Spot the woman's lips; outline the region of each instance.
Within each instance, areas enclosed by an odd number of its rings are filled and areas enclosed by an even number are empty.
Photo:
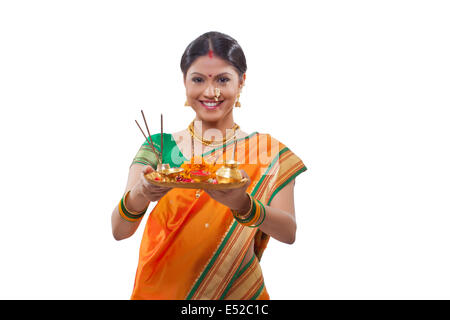
[[[223,101],[223,100],[221,101],[217,101],[219,102],[213,101],[200,101],[201,105],[208,110],[214,110],[218,108],[219,108]]]

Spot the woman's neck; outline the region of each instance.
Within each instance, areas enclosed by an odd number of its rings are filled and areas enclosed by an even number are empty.
[[[234,117],[229,117],[221,119],[216,122],[209,122],[201,120],[196,117],[194,120],[194,124],[195,132],[200,135],[206,139],[212,139],[213,136],[215,140],[219,140],[226,137],[226,136],[231,134],[230,130],[232,129],[235,124],[233,118]],[[222,136],[223,137],[216,137],[219,130]]]

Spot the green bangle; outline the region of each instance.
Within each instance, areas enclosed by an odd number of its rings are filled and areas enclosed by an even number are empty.
[[[249,215],[249,216],[244,219],[240,218],[234,210],[232,210],[233,215],[236,220],[241,224],[246,223],[252,220],[254,217],[256,213],[256,206],[255,199],[249,195],[251,202],[252,200],[251,207],[251,211]]]
[[[144,216],[146,212],[148,207],[143,210],[142,212],[136,213],[131,212],[126,208],[125,204],[125,200],[130,192],[129,190],[122,198],[120,202],[121,209],[123,213],[126,217],[130,219],[137,220]]]
[[[260,226],[264,221],[266,217],[266,212],[265,207],[259,200],[255,200],[261,205],[263,212],[263,218],[259,224],[253,226],[251,227],[255,227],[255,228]]]

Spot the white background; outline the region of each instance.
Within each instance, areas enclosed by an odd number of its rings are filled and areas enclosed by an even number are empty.
[[[243,107],[235,111],[235,120],[246,132],[270,133],[302,158],[308,169],[296,179],[295,195],[298,230],[295,245],[285,245],[272,239],[261,262],[269,294],[274,299],[450,299],[449,135],[450,33],[449,4],[443,1],[188,1],[1,1],[0,8],[0,128],[1,138],[0,299],[130,299],[144,222],[132,238],[118,242],[111,236],[110,215],[124,191],[129,166],[143,139],[134,122],[144,108],[154,134],[159,130],[159,114],[164,112],[166,133],[185,129],[194,116],[192,109],[183,107],[185,95],[179,63],[187,44],[206,31],[221,31],[239,40],[248,61],[247,81],[240,99]]]

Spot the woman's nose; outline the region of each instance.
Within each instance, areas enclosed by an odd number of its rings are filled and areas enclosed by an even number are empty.
[[[204,96],[209,98],[213,98],[215,95],[214,90],[214,86],[212,85],[208,85],[204,92]]]

